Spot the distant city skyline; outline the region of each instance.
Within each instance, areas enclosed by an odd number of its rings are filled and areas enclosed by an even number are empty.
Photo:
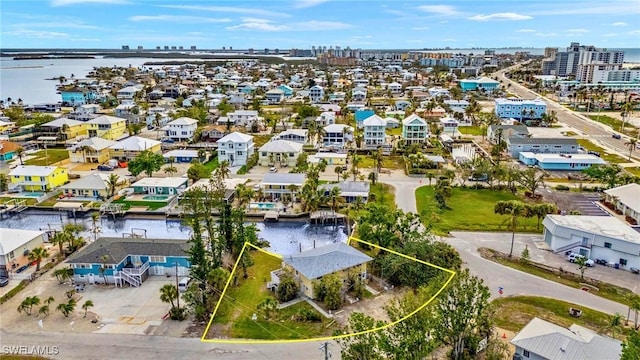
[[[107,0],[9,0],[2,1],[0,15],[0,47],[5,48],[119,48],[126,44],[132,49],[142,46],[146,49],[154,49],[158,46],[179,46],[211,49],[228,48],[244,49],[251,48],[308,49],[314,46],[335,46],[368,49],[535,47],[567,47],[571,41],[606,48],[640,48],[640,1],[529,1],[396,1],[321,0],[229,1]]]

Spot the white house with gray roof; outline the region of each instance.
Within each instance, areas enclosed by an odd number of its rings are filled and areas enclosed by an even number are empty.
[[[375,114],[363,120],[363,143],[365,149],[376,149],[381,146],[385,145],[386,135],[386,131],[385,133],[387,123],[386,120]]]
[[[334,274],[345,281],[349,275],[354,276],[359,276],[364,282],[366,279],[367,269],[366,264],[374,259],[350,246],[341,242],[339,242],[287,256],[283,258],[284,267],[292,270],[294,274],[294,278],[298,284],[302,294],[312,299],[315,298],[314,289],[314,283],[318,281],[324,276]],[[272,284],[279,281],[276,274],[275,279],[272,271]]]
[[[323,192],[326,196],[330,193],[333,188],[338,188],[340,191],[340,196],[344,199],[346,203],[350,203],[354,202],[359,198],[362,203],[367,203],[370,191],[370,183],[366,181],[343,181],[345,182],[323,184],[319,186],[319,190]]]
[[[510,342],[516,347],[512,360],[545,360],[549,359],[560,360],[595,360],[620,359],[622,349],[620,341],[604,336],[584,327],[574,324],[567,329],[538,318],[533,318]]]
[[[248,158],[254,153],[254,147],[253,136],[237,132],[233,132],[223,137],[217,141],[218,149],[217,148],[219,162],[227,161],[232,166],[245,166]]]
[[[280,199],[284,195],[290,196],[291,194],[296,192],[301,189],[304,184],[307,175],[300,173],[268,173],[264,175],[261,186],[265,195],[269,196],[273,199]]]
[[[0,228],[0,275],[8,277],[9,273],[12,273],[31,262],[28,259],[28,255],[34,248],[41,247],[44,241],[44,233],[39,231],[5,228]]]
[[[635,220],[636,224],[640,224],[640,184],[634,183],[629,184],[606,190],[604,192],[606,200],[614,205],[622,214]]]
[[[168,123],[162,129],[165,133],[164,139],[170,139],[176,141],[187,141],[192,140],[195,133],[198,127],[198,120],[186,117],[180,117]]]
[[[263,166],[272,166],[279,163],[282,166],[295,166],[297,159],[303,150],[303,145],[296,142],[285,140],[275,140],[266,143],[258,150],[259,154],[259,164]]]

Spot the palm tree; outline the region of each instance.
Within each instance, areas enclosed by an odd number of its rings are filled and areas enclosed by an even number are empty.
[[[605,326],[603,330],[606,330],[611,331],[612,335],[613,338],[616,339],[616,331],[622,331],[622,322],[624,318],[623,315],[620,314],[616,312],[614,315],[610,315],[608,318],[608,322],[606,326]]]
[[[177,168],[174,166],[167,166],[169,167],[165,167],[163,171],[170,177],[171,177],[178,172]]]
[[[101,265],[99,271],[103,278],[105,286],[107,283],[107,276],[106,272],[107,268],[106,264],[109,259],[109,256],[107,255],[103,255],[100,257]]]
[[[352,169],[351,167],[351,172],[353,175],[353,181],[356,181],[356,178],[359,172],[358,170],[358,166],[361,161],[361,158],[357,156],[357,155],[354,150],[354,152],[351,159],[351,163]]]
[[[48,254],[47,250],[42,247],[38,247],[34,249],[28,254],[28,258],[30,262],[36,261],[36,272],[40,271],[40,266],[43,259],[45,259],[49,257],[49,252]]]
[[[334,171],[337,175],[338,177],[337,181],[339,182],[340,180],[340,176],[343,171],[343,167],[341,166],[336,166],[334,170]]]
[[[69,234],[64,232],[65,231],[58,231],[60,232],[55,232],[53,236],[51,236],[50,241],[52,244],[60,246],[59,247],[59,255],[62,256],[63,254],[63,245],[67,242],[67,238]]]
[[[624,132],[626,121],[629,115],[633,110],[635,106],[632,102],[627,101],[623,104],[621,108],[622,112],[622,117],[623,121],[620,128],[620,132]]]
[[[16,310],[20,313],[24,312],[29,316],[30,316],[32,311],[33,306],[36,306],[40,304],[40,300],[39,297],[35,296],[29,296],[31,297],[26,297],[22,302]]]
[[[94,241],[97,240],[97,235],[99,231],[98,228],[97,223],[100,218],[100,213],[96,211],[96,212],[91,213],[92,228],[91,230],[94,236]]]
[[[218,173],[222,179],[223,181],[225,178],[229,178],[230,172],[230,168],[229,170],[230,164],[227,160],[220,162],[218,169],[217,168]]]
[[[635,149],[638,142],[638,139],[634,138],[632,138],[628,140],[630,141],[625,142],[625,146],[627,146],[629,150],[628,160],[631,161],[631,158],[633,150]]]
[[[289,157],[288,153],[283,153],[281,156],[281,158],[280,163],[281,167],[287,166],[288,165],[288,161]]]
[[[268,158],[270,166],[274,166],[275,164],[275,154],[273,153],[269,153]]]
[[[60,284],[62,284],[72,276],[72,269],[70,268],[62,268],[54,270],[52,276],[55,276],[58,280]]]
[[[85,312],[84,313],[83,318],[86,318],[87,313],[89,308],[93,307],[94,305],[92,301],[90,300],[86,300],[81,307]]]
[[[519,223],[519,217],[525,214],[525,208],[524,204],[518,201],[499,201],[494,208],[494,213],[502,215],[506,215],[510,216],[502,223],[507,223],[507,228],[512,231],[511,245],[510,250],[509,257],[512,257],[516,229]]]
[[[160,292],[160,300],[165,303],[169,303],[171,304],[171,308],[175,308],[174,301],[175,300],[177,300],[178,296],[179,296],[178,291],[175,285],[170,284],[166,284],[161,287]]]
[[[56,310],[60,311],[64,316],[66,318],[72,313],[74,312],[76,304],[76,300],[74,299],[69,299],[67,303],[60,303],[56,308]]]
[[[16,150],[16,154],[20,160],[22,166],[23,165],[24,165],[23,159],[23,155],[25,151],[24,148],[20,147],[19,146]]]
[[[115,194],[115,192],[117,188],[120,184],[120,180],[119,175],[118,175],[114,173],[110,174],[108,180],[107,178],[106,184],[108,188],[109,197],[112,198]]]
[[[288,191],[289,190],[291,198],[291,202],[295,203],[296,201],[296,194],[298,190],[298,186],[294,184],[291,184],[287,186]]]

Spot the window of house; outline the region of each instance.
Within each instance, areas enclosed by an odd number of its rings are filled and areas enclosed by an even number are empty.
[[[220,155],[223,156],[225,155],[225,151],[220,151]]]
[[[523,348],[523,356],[529,358],[530,356],[530,352],[528,350],[524,350]]]
[[[268,156],[267,155],[267,152],[262,152],[261,156],[262,155],[264,157]]]
[[[15,256],[13,251],[12,251],[8,254],[9,258],[13,259]]]
[[[605,242],[604,245],[605,248],[609,248],[610,250],[612,248],[612,244],[608,242]]]
[[[289,153],[289,157],[293,157],[296,155],[293,153]]]
[[[627,264],[627,259],[620,258],[619,262],[621,266],[626,266]]]
[[[163,256],[150,256],[150,260],[148,261],[158,263],[162,263],[166,262],[166,258]]]

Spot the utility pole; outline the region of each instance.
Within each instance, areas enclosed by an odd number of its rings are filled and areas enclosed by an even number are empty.
[[[328,342],[324,342],[322,346],[321,344],[320,350],[323,351],[324,351],[324,358],[325,360],[329,360],[331,358],[331,354],[328,350],[328,346],[329,344]]]
[[[179,287],[178,270],[178,264],[179,263],[175,262],[175,269],[176,281],[177,301],[177,309],[179,309],[179,302],[180,294]]]

